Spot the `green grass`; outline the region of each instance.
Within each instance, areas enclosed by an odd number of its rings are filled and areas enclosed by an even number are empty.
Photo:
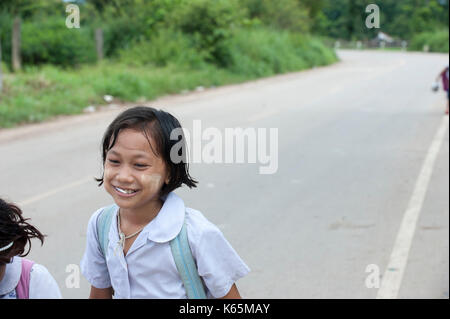
[[[132,67],[122,64],[105,63],[98,66],[86,66],[78,70],[67,71],[51,66],[47,66],[37,69],[29,69],[17,75],[10,74],[4,74],[4,84],[3,92],[0,96],[0,127],[12,127],[18,124],[44,121],[56,115],[65,115],[81,113],[87,105],[105,104],[102,96],[109,94],[122,101],[133,102],[143,98],[149,100],[165,94],[179,93],[183,90],[191,90],[199,86],[209,87],[244,81],[250,78],[208,66],[199,70],[181,70],[173,66],[169,66],[161,68],[152,68]]]

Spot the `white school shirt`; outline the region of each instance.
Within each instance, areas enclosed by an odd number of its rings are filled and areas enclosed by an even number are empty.
[[[108,251],[106,261],[102,254],[97,235],[97,219],[103,208],[96,211],[90,219],[88,224],[86,249],[81,262],[81,271],[91,285],[97,288],[105,288],[112,287],[114,291],[114,298],[148,298],[183,299],[187,298],[186,292],[174,261],[169,243],[180,232],[186,215],[187,234],[192,253],[197,265],[199,275],[205,281],[207,298],[219,298],[225,296],[237,280],[247,274],[250,270],[227,241],[219,229],[205,218],[199,211],[185,207],[183,200],[173,192],[168,194],[159,213],[139,234],[125,256],[122,249],[118,245],[119,237],[117,223],[117,211],[115,212],[109,233]]]
[[[34,263],[31,269],[30,276],[29,295],[29,299],[61,299],[62,297],[58,285],[52,276],[44,266],[36,263]],[[0,299],[17,299],[16,288],[20,279],[22,271],[22,258],[15,256],[12,261],[12,262],[6,265],[5,274],[0,283]]]

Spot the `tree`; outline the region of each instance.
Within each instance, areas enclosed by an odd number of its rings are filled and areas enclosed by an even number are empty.
[[[15,17],[19,16],[24,19],[30,18],[40,12],[44,11],[48,14],[56,13],[57,11],[63,4],[61,0],[2,0],[0,3],[0,11],[4,11],[10,14]]]
[[[317,18],[318,15],[323,8],[325,4],[325,0],[299,0],[301,6],[303,6],[308,12],[308,14],[309,18],[313,20]]]
[[[38,12],[42,12],[44,10],[53,10],[63,3],[58,0],[3,0],[0,4],[0,11],[7,13],[14,17],[13,21],[11,41],[11,54],[12,68],[15,72],[21,69],[21,54],[20,50],[21,44],[21,24],[22,18],[28,18],[34,15]]]
[[[381,26],[380,30],[399,38],[406,39],[411,39],[413,35],[422,32],[448,28],[449,22],[449,0],[379,0],[375,2],[380,8],[381,22]],[[321,34],[335,38],[352,39],[361,39],[371,37],[375,35],[375,29],[369,30],[364,26],[365,16],[365,7],[374,2],[370,0],[323,0],[320,12],[314,17],[312,29],[317,31]],[[319,3],[315,4],[313,0],[299,0],[306,6],[315,5],[319,6]],[[316,12],[311,8],[312,12]]]
[[[3,86],[3,82],[2,69],[2,52],[1,37],[0,39],[0,94],[1,94]]]

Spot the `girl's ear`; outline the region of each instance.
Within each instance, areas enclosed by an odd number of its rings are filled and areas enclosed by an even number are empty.
[[[166,178],[164,182],[166,183],[164,184],[169,184],[170,180],[170,173],[167,169],[167,174]]]

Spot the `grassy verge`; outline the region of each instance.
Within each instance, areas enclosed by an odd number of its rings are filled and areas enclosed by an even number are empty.
[[[53,66],[47,66],[37,69],[30,69],[18,75],[4,74],[4,91],[0,98],[0,127],[12,127],[18,124],[44,121],[56,115],[65,115],[81,113],[88,105],[105,104],[102,97],[107,94],[124,101],[133,102],[140,99],[150,100],[165,94],[178,93],[183,90],[191,90],[198,86],[208,87],[245,81],[250,78],[214,68],[204,68],[200,70],[181,70],[173,66],[169,66],[161,68],[139,68],[116,63],[105,63],[98,66],[87,66],[75,71],[65,71]]]
[[[111,95],[124,102],[135,102],[139,100],[151,100],[162,95],[178,93],[184,90],[192,90],[199,86],[208,87],[242,82],[270,75],[300,70],[314,66],[330,64],[338,60],[333,51],[324,47],[317,39],[297,36],[286,33],[281,35],[273,31],[254,30],[235,38],[228,44],[231,49],[227,68],[222,68],[205,63],[195,68],[168,62],[165,66],[156,66],[152,64],[131,64],[121,60],[115,61],[106,61],[98,65],[85,65],[77,69],[64,69],[49,65],[45,66],[28,68],[17,74],[4,72],[3,91],[0,95],[0,127],[12,127],[18,124],[44,121],[56,115],[65,115],[81,113],[88,105],[104,104],[103,95]],[[135,52],[135,54],[145,54],[145,52]]]
[[[425,46],[427,46],[430,52],[436,52],[449,53],[449,30],[440,30],[433,32],[426,32],[420,33],[416,35],[412,38],[409,50],[414,51],[422,51]]]

